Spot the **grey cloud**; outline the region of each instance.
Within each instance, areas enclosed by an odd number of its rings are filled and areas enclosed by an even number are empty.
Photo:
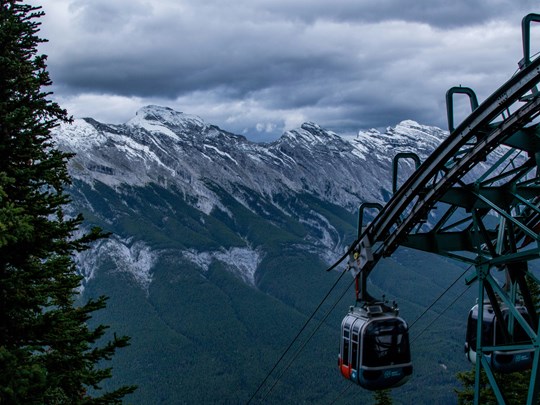
[[[256,9],[260,14],[265,13],[273,17],[310,23],[322,19],[347,22],[368,22],[373,23],[390,20],[400,20],[423,23],[442,28],[457,27],[475,24],[481,24],[494,19],[508,18],[510,14],[520,16],[535,10],[538,5],[536,0],[524,0],[517,2],[513,0],[456,0],[452,1],[444,0],[377,0],[344,0],[324,1],[302,0],[239,0],[231,7],[226,7],[232,13],[248,9]],[[207,9],[223,8],[223,2],[219,0],[210,0],[205,2]],[[199,0],[191,0],[192,5]]]
[[[475,87],[480,97],[488,95],[511,74],[521,56],[519,22],[528,11],[529,1],[517,4],[504,0],[459,1],[337,0],[332,2],[307,0],[234,0],[225,5],[221,0],[159,1],[59,0],[50,9],[57,12],[63,4],[70,4],[70,18],[62,21],[45,21],[45,35],[47,24],[55,24],[46,51],[53,80],[60,95],[67,99],[89,94],[130,98],[130,107],[136,99],[158,101],[189,113],[195,113],[233,132],[256,131],[255,127],[274,128],[275,134],[296,116],[317,122],[337,132],[353,133],[362,128],[390,126],[403,119],[413,119],[426,124],[445,127],[444,94],[449,87],[460,84]],[[506,18],[509,22],[492,22],[499,18]]]
[[[147,15],[152,13],[152,7],[150,3],[136,0],[131,1],[119,0],[112,1],[108,0],[94,0],[91,2],[84,0],[72,0],[69,5],[69,9],[78,24],[91,32],[98,32],[102,30],[108,30],[112,27],[119,27],[131,23],[137,23],[137,20]]]
[[[330,72],[341,73],[346,70],[345,61],[339,59],[334,51],[321,48],[308,40],[295,38],[293,29],[289,36],[269,30],[253,32],[242,30],[224,33],[217,26],[211,34],[207,25],[205,32],[200,34],[194,29],[177,39],[173,29],[161,37],[155,33],[138,32],[124,43],[119,39],[104,43],[97,38],[87,38],[87,44],[52,61],[50,69],[54,69],[58,84],[72,87],[74,91],[87,90],[106,91],[126,95],[150,96],[159,94],[173,97],[197,90],[204,90],[216,87],[225,87],[236,90],[237,96],[271,87],[276,83],[287,85],[301,81],[322,79]],[[92,44],[95,40],[97,49],[92,52]]]

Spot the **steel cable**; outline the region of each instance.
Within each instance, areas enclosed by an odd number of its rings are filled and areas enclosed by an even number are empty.
[[[249,404],[255,397],[282,360],[289,351],[310,322],[326,300],[342,278],[346,271],[343,271],[323,298],[307,320],[305,322],[301,328],[285,350],[281,355],[272,368],[267,374],[256,390],[252,395],[246,404]],[[334,268],[347,256],[343,256],[337,263],[336,263],[331,267]]]
[[[276,379],[273,384],[263,398],[263,402],[281,379],[284,374],[294,362],[305,347],[326,320],[330,314],[335,308],[345,295],[354,282],[354,277],[351,283],[349,283],[340,296],[334,303],[322,319],[321,319],[316,327],[302,345],[296,352],[293,357],[280,373]]]

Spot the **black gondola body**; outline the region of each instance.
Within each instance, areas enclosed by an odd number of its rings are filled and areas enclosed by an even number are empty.
[[[530,369],[532,365],[534,349],[519,349],[517,350],[491,351],[483,350],[483,354],[487,359],[492,370],[503,373],[508,373]],[[482,347],[497,346],[506,344],[501,328],[508,324],[509,320],[509,309],[503,305],[501,309],[505,322],[501,324],[497,318],[491,304],[487,302],[484,303],[482,330]],[[470,310],[468,318],[465,347],[465,354],[468,360],[475,364],[477,357],[476,353],[477,341],[478,309],[478,305],[476,305]],[[514,325],[513,344],[530,344],[531,340],[525,331],[517,321],[514,321]],[[524,306],[516,305],[518,311],[530,325],[531,323],[527,310]]]
[[[397,316],[398,312],[382,304],[367,304],[361,307],[352,307],[342,322],[340,350],[338,365],[343,376],[369,390],[380,390],[399,386],[403,384],[410,378],[412,371],[408,334],[408,326],[403,319]]]

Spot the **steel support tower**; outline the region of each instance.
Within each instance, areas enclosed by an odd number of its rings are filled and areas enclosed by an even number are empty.
[[[540,14],[530,14],[522,20],[523,54],[517,73],[480,104],[473,90],[466,87],[451,87],[446,96],[450,135],[422,164],[413,153],[401,154],[394,159],[393,197],[383,206],[378,204],[363,204],[360,209],[359,235],[349,252],[356,250],[360,263],[358,269],[359,300],[370,300],[365,288],[367,277],[381,258],[390,256],[400,245],[445,256],[473,265],[476,270],[466,283],[478,282],[478,314],[475,404],[480,404],[480,371],[484,369],[499,404],[505,404],[506,400],[483,353],[501,350],[531,349],[534,354],[527,404],[532,405],[538,403],[540,384],[540,325],[530,285],[539,285],[540,281],[529,269],[529,262],[540,257],[540,125],[538,118],[540,111],[540,94],[537,87],[540,81],[540,58],[530,59],[530,28],[532,22],[540,22]],[[502,304],[509,309],[511,318],[515,319],[531,339],[531,344],[516,346],[512,341],[514,321],[508,322],[505,333],[507,344],[495,347],[482,345],[482,316],[484,303],[489,303],[497,314],[501,314]],[[462,123],[454,127],[454,96],[469,97],[471,113]],[[416,170],[398,189],[397,176],[400,159],[412,158],[418,166]],[[363,211],[367,208],[378,208],[378,214],[368,226],[363,224]],[[530,324],[514,307],[518,300],[522,301],[531,316]],[[505,283],[500,287],[500,275],[504,275]]]

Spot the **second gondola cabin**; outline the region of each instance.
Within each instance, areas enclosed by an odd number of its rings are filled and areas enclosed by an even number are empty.
[[[510,344],[531,344],[531,339],[515,319],[514,319],[512,342],[506,342],[501,328],[506,328],[509,323],[510,316],[510,312],[507,307],[502,306],[501,311],[505,322],[501,322],[496,316],[492,305],[486,301],[483,306],[482,339],[482,347],[499,346]],[[492,351],[484,350],[483,353],[493,370],[498,372],[507,373],[526,370],[531,368],[534,354],[534,350],[526,348],[515,350],[498,350]],[[468,318],[465,347],[465,354],[468,360],[475,364],[477,356],[476,351],[477,343],[478,305],[476,305],[470,310]],[[531,323],[530,317],[525,307],[520,305],[516,305],[516,309],[523,317],[530,326]]]
[[[338,364],[342,375],[346,378],[369,390],[380,390],[399,386],[405,383],[411,376],[412,370],[407,323],[383,303],[366,305],[359,307],[351,307],[349,312],[342,321],[340,349]]]

